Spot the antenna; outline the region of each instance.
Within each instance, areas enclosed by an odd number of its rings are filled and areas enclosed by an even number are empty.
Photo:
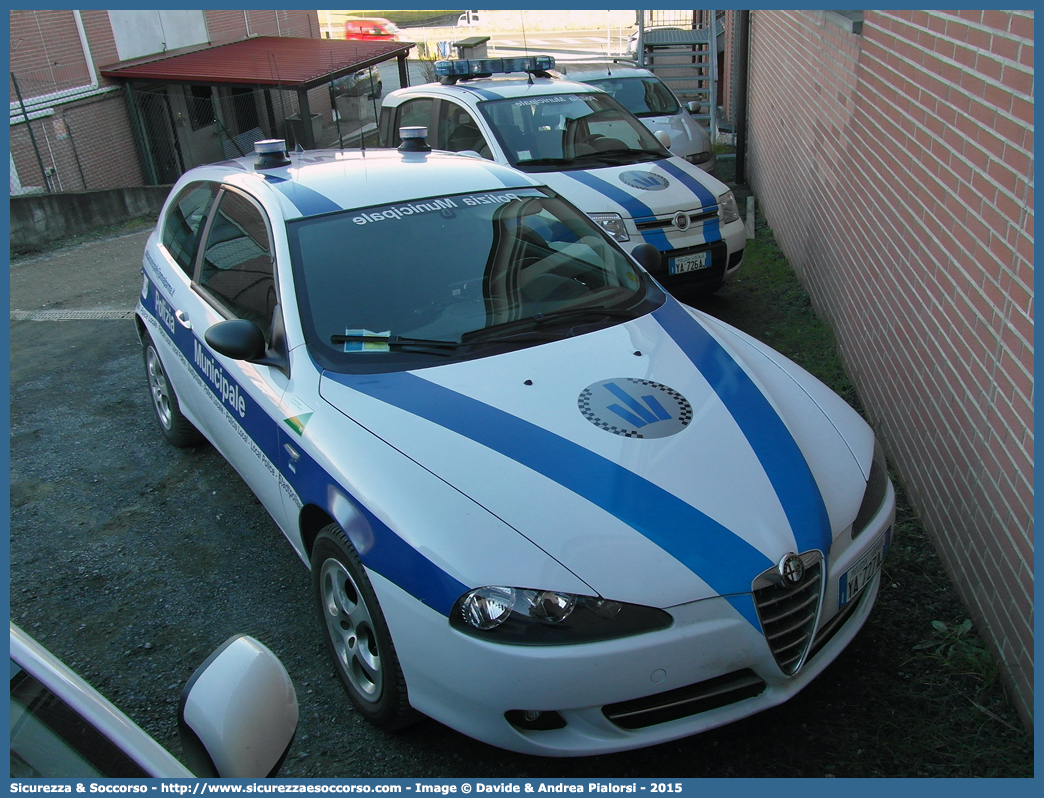
[[[520,18],[523,40],[524,51],[527,56],[529,55],[528,51],[528,47],[524,17],[525,12],[520,9]]]

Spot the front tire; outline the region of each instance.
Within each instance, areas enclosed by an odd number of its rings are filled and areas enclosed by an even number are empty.
[[[189,420],[181,413],[178,399],[166,374],[154,343],[151,338],[145,337],[143,355],[154,412],[161,429],[168,442],[177,447],[189,447],[203,442],[204,438]]]
[[[357,554],[338,524],[330,524],[319,533],[314,544],[311,559],[314,592],[328,650],[348,695],[355,707],[368,721],[385,730],[401,728],[417,720],[418,714],[409,704],[406,685],[384,617],[372,587]]]

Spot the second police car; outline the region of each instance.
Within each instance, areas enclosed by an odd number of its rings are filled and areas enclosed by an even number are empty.
[[[722,182],[670,152],[668,136],[655,134],[612,96],[591,85],[553,78],[547,71],[556,65],[551,56],[532,56],[520,58],[441,61],[434,66],[442,82],[399,89],[385,97],[381,112],[381,136],[385,146],[397,146],[400,126],[424,125],[432,132],[432,147],[458,152],[470,152],[535,175],[590,216],[625,247],[648,242],[662,253],[662,264],[653,275],[666,286],[712,292],[737,272],[743,257],[745,228],[733,193]]]
[[[261,155],[192,169],[176,183],[146,248],[138,324],[153,403],[163,433],[176,446],[209,439],[243,476],[312,572],[317,615],[333,661],[358,712],[383,728],[402,727],[420,712],[494,746],[558,757],[609,752],[681,738],[779,704],[806,686],[858,632],[874,603],[894,515],[894,497],[872,430],[840,398],[784,357],[738,331],[672,299],[638,264],[655,265],[659,254],[644,244],[631,256],[585,215],[533,177],[482,159],[430,151],[415,128],[397,150],[283,152],[283,141],[258,143]]]

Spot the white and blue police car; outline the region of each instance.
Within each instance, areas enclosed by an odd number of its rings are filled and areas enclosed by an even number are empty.
[[[176,446],[209,439],[248,482],[312,573],[317,612],[333,661],[358,712],[383,728],[397,728],[421,713],[489,744],[532,754],[564,756],[612,752],[677,739],[785,702],[823,670],[858,632],[874,603],[894,516],[894,496],[872,429],[839,397],[777,352],[668,296],[639,263],[654,267],[660,255],[648,244],[629,254],[600,226],[530,175],[478,158],[430,151],[419,128],[396,150],[285,152],[283,141],[258,142],[259,156],[191,169],[173,187],[146,250],[137,322],[154,409],[164,435]]]
[[[399,89],[386,96],[381,111],[381,138],[385,146],[397,146],[400,126],[424,125],[431,131],[433,148],[473,153],[536,176],[599,223],[613,238],[629,247],[648,242],[661,252],[662,264],[653,274],[664,286],[696,291],[714,291],[735,274],[743,258],[746,231],[733,193],[722,182],[668,150],[669,136],[654,133],[611,95],[594,86],[555,78],[547,71],[556,65],[551,56],[529,56],[520,58],[440,61],[434,67],[442,82]]]

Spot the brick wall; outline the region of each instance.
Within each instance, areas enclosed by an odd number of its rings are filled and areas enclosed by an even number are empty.
[[[11,155],[17,177],[12,174],[11,191],[33,187],[42,191],[47,181],[52,191],[61,192],[140,185],[147,179],[142,170],[123,90],[52,103],[31,121],[35,150],[25,122],[11,126]],[[16,76],[19,90],[25,100],[72,89],[89,87],[91,80],[73,10],[11,10],[10,14],[11,70]],[[320,37],[317,12],[305,10],[204,11],[211,44],[219,44],[240,40],[250,35],[273,36]],[[84,10],[80,13],[96,75],[102,67],[117,63],[120,59],[107,10]],[[310,93],[314,112],[330,115],[329,92],[318,89]],[[97,75],[99,88],[120,88],[121,83]],[[13,79],[9,86],[12,103],[18,101]],[[297,98],[291,97],[283,102],[293,111]]]
[[[1025,720],[1031,723],[1033,690],[1033,12],[975,11],[865,12],[862,35],[851,34],[830,12],[754,11],[751,15],[748,176],[779,242],[811,294],[817,310],[831,321],[847,368],[881,438],[970,613],[1003,662],[1008,685]]]

